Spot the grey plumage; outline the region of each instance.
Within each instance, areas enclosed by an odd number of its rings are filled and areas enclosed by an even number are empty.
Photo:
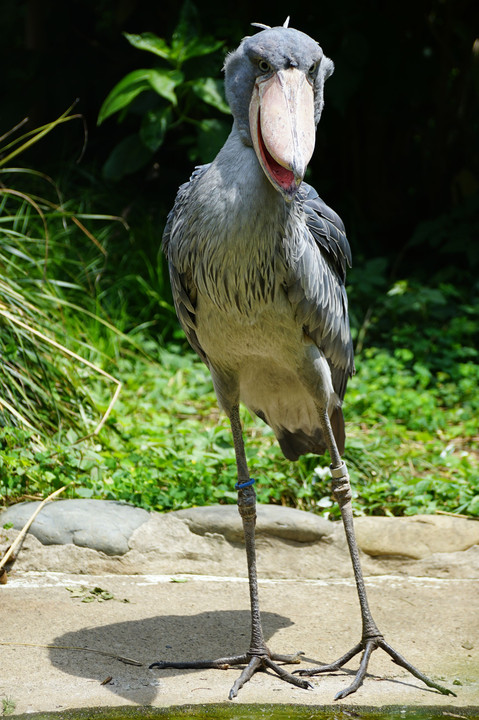
[[[295,459],[304,452],[323,453],[326,449],[315,414],[315,403],[319,400],[327,405],[341,453],[344,448],[344,425],[340,406],[349,376],[355,371],[344,284],[347,265],[352,261],[341,218],[325,205],[312,188],[303,182],[291,203],[287,201],[270,184],[258,162],[251,141],[246,105],[257,71],[255,64],[243,61],[272,46],[269,62],[281,67],[290,62],[310,68],[313,62],[326,65],[323,74],[318,67],[314,81],[316,92],[315,110],[318,121],[321,112],[324,75],[331,71],[318,45],[298,31],[283,28],[266,31],[246,40],[226,62],[226,86],[235,117],[231,135],[213,163],[196,169],[189,182],[181,187],[164,233],[163,246],[168,259],[175,307],[190,344],[210,368],[220,404],[226,412],[239,399],[272,426],[287,457]],[[318,389],[314,396],[298,377],[297,367],[306,365],[301,370]],[[276,39],[279,31],[293,36],[280,53]],[[310,55],[306,60],[298,49],[297,40],[307,38]],[[320,360],[325,357],[333,380],[323,377],[327,373]],[[268,42],[256,40],[267,33]],[[320,364],[320,372],[314,370],[314,362]]]

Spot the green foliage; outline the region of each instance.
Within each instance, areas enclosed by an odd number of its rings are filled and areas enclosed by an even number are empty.
[[[107,590],[97,586],[93,588],[89,588],[85,586],[66,587],[65,589],[70,593],[70,597],[74,600],[77,599],[83,603],[99,602],[103,602],[116,599],[113,593]],[[122,599],[121,602],[128,603],[129,599]]]
[[[42,497],[67,484],[67,496],[118,499],[161,511],[220,502],[235,502],[236,468],[230,430],[226,419],[219,414],[209,374],[201,362],[174,339],[185,340],[173,322],[173,310],[162,282],[161,256],[156,267],[144,257],[143,273],[133,270],[128,252],[110,280],[105,269],[118,240],[110,241],[111,217],[76,212],[70,203],[11,187],[19,172],[3,168],[4,185],[0,199],[0,316],[4,324],[0,337],[3,425],[0,429],[0,492],[6,504],[27,497]],[[353,507],[357,514],[403,514],[441,510],[479,516],[479,486],[477,432],[479,366],[477,362],[478,302],[473,290],[435,279],[426,285],[413,278],[389,283],[386,258],[370,259],[351,273],[350,303],[357,348],[358,373],[349,384],[345,402],[348,438],[346,456],[354,491]],[[244,411],[247,454],[260,502],[282,503],[337,518],[337,508],[332,499],[327,459],[307,456],[292,464],[283,457],[270,429]],[[103,381],[105,370],[113,367],[124,388],[100,437],[82,438],[111,406],[111,386]],[[165,350],[146,332],[156,316],[170,345]],[[56,188],[44,175],[22,173],[22,178]],[[97,372],[69,354],[69,348],[98,364]],[[84,225],[101,221],[98,241]],[[130,329],[126,339],[114,325]],[[129,303],[136,296],[140,312]]]
[[[119,359],[117,371],[125,386],[100,437],[77,445],[78,436],[71,429],[65,438],[53,438],[47,450],[28,445],[29,431],[5,428],[1,434],[0,492],[7,502],[26,496],[44,495],[68,483],[67,496],[120,499],[151,510],[163,511],[214,503],[235,502],[236,468],[229,424],[219,413],[208,370],[195,356],[175,344],[164,350],[146,339],[141,344],[151,359],[134,354]],[[479,381],[479,367],[465,363],[461,370],[464,382],[456,387],[453,403],[447,382],[409,366],[403,352],[392,354],[385,350],[369,349],[358,360],[359,371],[349,385],[345,407],[348,438],[346,456],[354,491],[353,507],[356,514],[398,515],[441,510],[479,516],[479,486],[477,422],[478,399],[469,389]],[[332,499],[327,458],[304,456],[295,464],[283,457],[269,427],[243,410],[247,456],[259,501],[285,504],[337,518],[337,507]],[[97,385],[98,403],[104,402],[105,387]]]
[[[197,31],[197,14],[193,5],[187,1],[183,6],[179,22],[169,42],[151,33],[136,34],[124,33],[125,37],[132,46],[160,58],[161,65],[131,71],[115,85],[100,108],[98,123],[102,123],[113,114],[119,113],[119,118],[122,122],[128,114],[142,116],[139,130],[124,137],[111,153],[104,167],[105,177],[110,180],[118,180],[142,167],[149,162],[164,142],[166,134],[180,127],[182,131],[181,142],[190,146],[190,159],[205,162],[211,160],[223,144],[230,125],[221,119],[221,114],[229,114],[229,108],[224,98],[224,81],[203,73],[209,72],[210,64],[202,62],[203,58],[216,54],[223,49],[223,43],[206,36],[199,35]],[[188,131],[188,126],[194,129],[193,135]],[[211,110],[217,111],[211,116]]]
[[[101,309],[92,290],[94,278],[101,270],[104,250],[82,223],[92,220],[113,221],[111,217],[95,217],[72,211],[68,204],[63,202],[55,185],[49,177],[33,170],[7,166],[8,162],[44,137],[60,124],[77,118],[68,111],[57,120],[19,136],[14,135],[20,126],[3,138],[4,144],[0,151],[0,172],[2,179],[0,196],[0,425],[16,425],[34,432],[37,444],[41,442],[39,438],[61,429],[76,428],[86,434],[94,429],[101,416],[89,391],[89,377],[96,374],[114,382],[107,373],[93,364],[94,356],[101,356],[101,347],[91,347],[85,325],[101,325],[105,336],[118,334],[108,322],[101,318]]]
[[[475,293],[474,288],[442,282],[423,283],[414,278],[400,280],[389,286],[385,274],[386,262],[384,258],[375,258],[350,273],[349,299],[353,329],[357,352],[367,345],[407,349],[411,354],[403,359],[411,364],[420,363],[434,373],[447,372],[455,380],[458,363],[465,361],[477,362],[479,358],[478,344],[479,336],[479,297]]]
[[[421,363],[411,363],[411,352],[400,348],[392,354],[386,351],[370,348],[358,360],[359,372],[349,386],[346,409],[347,417],[352,420],[347,454],[354,454],[358,449],[359,470],[364,471],[364,463],[368,461],[370,482],[365,487],[364,499],[370,513],[379,510],[395,514],[451,510],[477,514],[479,485],[477,435],[475,428],[479,402],[477,392],[470,392],[479,379],[479,365],[458,363],[456,383],[443,372],[435,375]],[[365,427],[365,444],[361,446],[361,432],[357,429]],[[357,469],[352,475],[362,482],[357,476]]]
[[[10,697],[6,696],[2,698],[2,715],[5,716],[11,715],[15,712],[16,702]]]

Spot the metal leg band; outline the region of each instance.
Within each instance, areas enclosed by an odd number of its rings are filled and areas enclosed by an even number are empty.
[[[343,462],[337,467],[333,467],[335,466],[330,465],[330,469],[331,475],[333,479],[338,479],[343,477],[347,477],[347,475],[348,475],[346,466],[344,462]]]

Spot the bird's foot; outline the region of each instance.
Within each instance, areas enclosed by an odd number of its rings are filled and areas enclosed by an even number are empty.
[[[274,654],[248,655],[248,663],[241,673],[240,677],[236,680],[231,689],[229,695],[230,700],[237,696],[238,692],[257,670],[271,670],[277,674],[281,679],[303,689],[312,689],[312,684],[308,681],[300,678],[286,671],[282,666],[277,664],[277,662],[286,663],[299,663],[302,652],[299,652],[294,655],[278,655]]]
[[[233,666],[241,665],[245,666],[239,677],[232,686],[229,695],[230,700],[237,696],[240,689],[250,680],[254,673],[260,670],[272,670],[282,679],[298,687],[305,689],[312,689],[312,683],[286,671],[279,663],[300,663],[303,652],[298,652],[292,655],[271,654],[266,650],[259,654],[248,653],[241,655],[226,657],[215,660],[180,662],[161,661],[153,663],[148,667],[164,669],[170,668],[181,669],[220,669],[225,670]]]
[[[413,675],[424,682],[427,686],[437,690],[442,694],[456,696],[454,692],[432,680],[416,668],[386,642],[382,636],[377,636],[370,638],[365,638],[347,653],[333,663],[314,668],[295,671],[295,674],[310,677],[318,674],[337,671],[342,667],[357,654],[363,651],[359,668],[353,683],[345,689],[341,691],[335,696],[335,700],[342,699],[356,691],[361,685],[366,674],[370,657],[373,651],[381,647],[392,659],[396,664],[406,669]]]

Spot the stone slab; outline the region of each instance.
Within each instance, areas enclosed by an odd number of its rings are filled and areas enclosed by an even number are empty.
[[[48,526],[44,514],[49,518],[50,530],[39,536],[58,543],[44,545],[33,532],[27,535],[16,564],[19,569],[92,574],[108,573],[133,574],[180,572],[231,577],[246,577],[246,563],[239,516],[235,505],[215,506],[168,513],[151,513],[120,503],[83,500],[67,500],[48,504],[35,521],[32,531]],[[403,518],[364,517],[355,519],[355,524],[364,572],[369,575],[408,575],[448,578],[479,578],[479,522],[462,518],[426,515]],[[309,513],[282,507],[258,505],[257,545],[260,576],[266,578],[314,579],[353,576],[341,522],[329,521]],[[0,527],[11,518],[16,507],[22,510],[15,527],[20,527],[33,510],[34,502],[11,508],[0,516]],[[2,530],[0,534],[0,551],[13,541],[18,530]]]
[[[69,499],[47,503],[36,518],[28,531],[44,545],[58,545],[71,544],[100,551],[108,555],[120,555],[126,553],[129,548],[128,542],[132,532],[149,518],[149,512],[122,502],[87,499]],[[21,530],[30,518],[40,503],[36,502],[24,502],[12,506],[0,514],[0,526],[11,523],[15,529]]]
[[[147,665],[154,660],[211,657],[245,650],[249,633],[249,598],[244,547],[239,534],[229,526],[237,521],[235,506],[168,513],[134,513],[135,523],[123,523],[131,508],[120,503],[107,509],[83,500],[54,502],[53,517],[65,525],[67,517],[75,517],[75,524],[48,538],[79,538],[87,547],[71,542],[44,544],[29,532],[5,585],[0,585],[0,666],[9,670],[0,676],[0,697],[14,701],[16,714],[72,708],[148,705],[161,707],[225,702],[238,671],[180,670],[150,671]],[[333,705],[361,715],[361,707],[393,705],[437,706],[451,716],[461,715],[461,708],[479,706],[479,544],[475,545],[477,522],[438,516],[407,518],[356,518],[356,525],[371,610],[386,639],[420,669],[458,693],[453,699],[429,690],[379,652],[373,654],[366,681],[357,693]],[[262,614],[267,642],[277,652],[305,651],[304,664],[330,662],[357,642],[361,632],[358,602],[342,525],[306,513],[262,506],[258,508],[258,571]],[[314,689],[308,692],[288,685],[269,673],[258,673],[242,690],[235,703],[274,703],[329,707],[336,692],[350,683],[357,658],[343,671],[313,678]],[[111,601],[82,603],[68,588],[82,587],[107,589],[114,597]],[[105,531],[122,527],[124,542],[117,545],[118,554],[107,554],[112,542],[99,541],[99,516]],[[19,530],[0,530],[0,552],[12,542]],[[62,503],[77,503],[77,513],[62,512]],[[118,656],[136,660],[140,665],[125,664]],[[30,517],[33,503],[21,511]],[[1,515],[0,526],[9,518]]]
[[[334,526],[330,521],[318,515],[292,508],[275,505],[257,504],[256,536],[266,535],[302,543],[308,543],[318,541],[332,534]],[[192,508],[176,511],[173,516],[185,521],[192,532],[201,535],[209,533],[217,533],[222,535],[230,542],[243,542],[243,531],[241,518],[235,505],[212,505],[210,506]]]
[[[355,526],[358,543],[363,551],[373,557],[403,557],[415,559],[420,559],[438,553],[451,553],[467,550],[475,545],[479,545],[479,520],[451,516],[450,515],[417,515],[406,517],[362,517],[356,519]]]

